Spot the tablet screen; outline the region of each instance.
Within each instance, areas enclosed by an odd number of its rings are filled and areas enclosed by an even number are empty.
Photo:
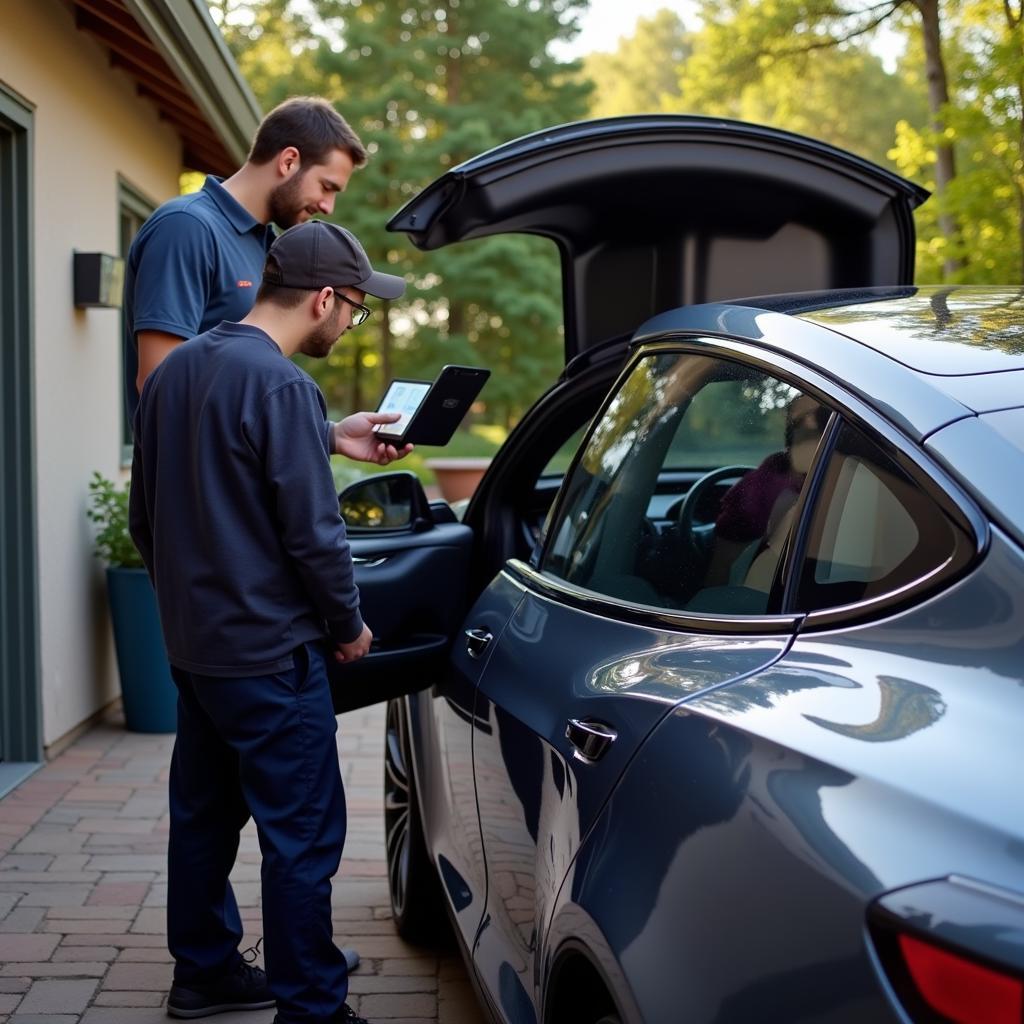
[[[387,391],[377,411],[384,413],[400,413],[400,419],[394,423],[380,425],[375,429],[384,434],[400,436],[406,431],[413,416],[423,401],[431,386],[431,382],[393,381]]]

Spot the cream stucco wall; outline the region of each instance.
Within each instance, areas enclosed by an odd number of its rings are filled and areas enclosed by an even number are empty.
[[[117,310],[73,308],[72,250],[118,253],[119,215],[119,175],[149,199],[159,203],[176,193],[181,164],[181,141],[149,102],[137,96],[131,78],[109,66],[106,52],[95,40],[76,29],[70,8],[58,0],[3,0],[3,30],[0,34],[0,80],[34,105],[33,205],[34,346],[40,634],[44,744],[50,745],[117,696],[118,686],[101,568],[92,555],[91,525],[86,518],[88,480],[95,469],[114,479],[121,477],[120,319]]]

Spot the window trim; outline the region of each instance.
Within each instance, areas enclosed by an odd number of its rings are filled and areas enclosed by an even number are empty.
[[[121,217],[126,212],[141,219],[143,225],[157,208],[158,204],[147,198],[144,193],[118,173],[117,183],[118,248],[121,249]],[[119,322],[119,381],[120,429],[119,433],[120,463],[122,469],[130,468],[133,457],[133,444],[127,440],[132,435],[132,425],[128,422],[124,396],[124,336],[125,332],[124,313],[124,304],[122,299]],[[127,262],[128,249],[118,254]]]
[[[7,770],[0,784],[0,796],[43,761],[43,707],[42,698],[40,548],[38,476],[39,458],[35,422],[37,410],[35,375],[36,364],[35,215],[36,182],[35,173],[36,106],[0,80],[0,125],[4,138],[0,148],[0,168],[6,176],[0,192],[0,213],[5,215],[5,238],[0,251],[11,258],[14,271],[7,267],[0,288],[0,317],[4,347],[0,354],[0,399],[6,403],[1,420],[6,432],[0,440],[0,463],[4,465],[5,487],[0,513],[0,541],[5,547],[3,583],[7,599],[0,606],[0,761]]]
[[[606,619],[611,618],[653,628],[667,629],[677,632],[760,636],[795,633],[803,616],[799,614],[787,614],[756,616],[703,615],[679,610],[665,609],[631,602],[578,587],[543,573],[518,559],[510,559],[503,569],[513,580],[545,596]]]
[[[829,418],[813,463],[808,474],[809,478],[798,500],[794,527],[787,539],[771,594],[771,600],[777,600],[779,608],[788,608],[793,606],[799,585],[799,574],[797,570],[803,562],[814,512],[843,424],[846,420],[839,412],[833,411]]]
[[[738,634],[779,632],[789,627],[804,631],[834,629],[890,614],[915,599],[947,587],[966,575],[990,546],[989,523],[967,492],[915,441],[836,381],[796,360],[760,348],[746,340],[700,332],[688,331],[637,346],[628,358],[594,416],[565,476],[551,513],[552,525],[560,518],[566,497],[564,482],[572,476],[597,427],[620,388],[641,360],[664,353],[693,354],[731,361],[774,376],[827,404],[834,411],[811,472],[812,478],[802,497],[796,525],[781,559],[776,582],[783,585],[781,611],[775,615],[749,616],[700,615],[636,604],[580,588],[514,559],[505,564],[516,576],[547,595],[603,617],[624,618],[641,624],[683,631]],[[847,421],[874,442],[966,533],[969,550],[959,563],[952,557],[928,574],[892,592],[862,602],[806,613],[785,610],[795,598],[795,578],[805,550],[816,499],[841,427]],[[555,532],[548,529],[536,563],[543,567]]]

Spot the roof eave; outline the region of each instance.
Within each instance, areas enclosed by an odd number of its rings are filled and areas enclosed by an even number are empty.
[[[240,165],[244,162],[261,116],[261,110],[202,0],[122,0],[192,97],[210,126],[222,141],[232,159]]]

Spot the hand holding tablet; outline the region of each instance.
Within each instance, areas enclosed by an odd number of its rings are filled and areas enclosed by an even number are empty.
[[[377,425],[373,428],[380,440],[398,447],[406,444],[440,446],[447,444],[483,386],[490,374],[489,370],[467,366],[447,365],[433,382],[416,380],[398,379],[392,381],[376,411],[380,413],[398,413],[400,418],[394,423]]]

